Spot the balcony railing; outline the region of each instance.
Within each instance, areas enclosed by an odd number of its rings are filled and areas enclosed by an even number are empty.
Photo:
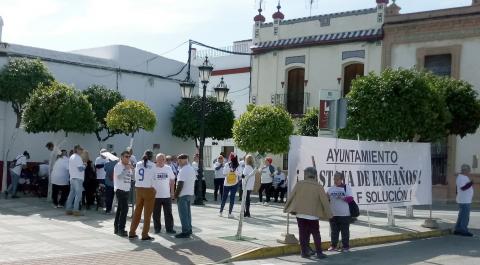
[[[271,97],[271,103],[275,105],[279,105],[284,107],[288,112],[294,116],[301,116],[305,114],[310,106],[310,93],[303,93],[303,97],[299,96],[295,97],[291,95],[289,99],[288,94],[273,94]]]
[[[223,47],[219,47],[219,50],[220,49],[231,52],[235,52],[250,53],[251,51],[250,46],[253,44],[250,42],[238,42],[240,43],[235,43],[235,45]],[[207,56],[210,58],[225,56],[232,55],[229,53],[220,51],[213,49],[204,49],[206,50],[201,50],[197,51],[196,56],[200,58],[203,58]]]

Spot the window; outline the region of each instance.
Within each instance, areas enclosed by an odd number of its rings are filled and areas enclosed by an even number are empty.
[[[301,68],[296,68],[289,71],[288,74],[287,97],[287,111],[291,114],[296,115],[300,115],[304,114],[305,95],[304,91],[305,81],[305,69]]]
[[[356,63],[348,65],[344,68],[344,76],[343,81],[344,79],[343,88],[343,92],[342,96],[344,97],[350,92],[352,81],[358,77],[359,76],[363,76],[364,74],[364,64],[360,63]]]
[[[382,13],[378,13],[377,21],[378,23],[382,23],[383,21],[383,14]]]
[[[210,146],[204,146],[203,157],[203,164],[204,168],[211,168],[212,166],[212,147]]]
[[[259,29],[257,29],[259,28],[255,29],[255,38],[258,38],[259,36]]]
[[[439,76],[451,76],[452,70],[452,55],[450,54],[443,54],[439,55],[433,55],[425,56],[425,59],[424,68]]]
[[[275,36],[278,35],[278,31],[279,31],[277,26],[275,27],[274,28],[274,34]]]
[[[288,170],[288,154],[289,153],[283,155],[283,165],[282,169],[284,170]]]

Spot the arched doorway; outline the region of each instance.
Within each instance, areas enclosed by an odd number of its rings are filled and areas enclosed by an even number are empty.
[[[304,97],[305,75],[305,70],[302,68],[296,68],[289,71],[288,74],[287,98],[287,110],[290,114],[299,115],[304,114]]]
[[[344,97],[350,92],[352,81],[359,76],[364,76],[364,64],[362,63],[353,63],[355,64],[350,64],[344,67],[344,76],[343,81],[344,79],[342,96]]]

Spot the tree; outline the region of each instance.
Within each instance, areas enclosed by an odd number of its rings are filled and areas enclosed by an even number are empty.
[[[174,113],[171,119],[172,125],[172,135],[184,139],[182,140],[194,139],[197,147],[201,132],[200,133],[201,113],[201,97],[198,96],[191,99],[182,99],[174,109]],[[207,97],[206,105],[205,124],[205,138],[209,137],[218,140],[228,139],[232,137],[232,129],[235,118],[231,102],[217,102],[216,97]]]
[[[25,131],[29,133],[52,132],[64,131],[68,136],[68,133],[80,133],[84,134],[94,132],[96,127],[95,119],[91,104],[87,100],[86,96],[79,91],[68,85],[56,82],[54,82],[47,86],[42,86],[35,90],[25,105],[23,116],[25,127]]]
[[[47,86],[53,82],[54,78],[43,63],[38,59],[34,60],[22,58],[17,58],[9,61],[0,72],[0,100],[3,101],[10,102],[17,119],[15,127],[19,129],[21,122],[22,114],[24,106],[32,92],[42,84]]]
[[[86,97],[92,106],[93,111],[95,115],[96,123],[95,135],[96,135],[98,141],[102,142],[119,133],[120,132],[112,130],[108,127],[105,119],[109,110],[110,110],[121,101],[125,100],[124,95],[123,97],[119,91],[109,89],[102,85],[94,85],[96,84],[90,86],[82,92]],[[106,131],[106,136],[103,137],[99,134],[103,131]]]
[[[298,128],[299,126],[297,133],[303,136],[318,136],[318,119],[319,111],[317,108],[313,108],[309,110],[308,110],[306,114],[300,119],[298,123]]]
[[[431,74],[408,69],[400,69],[396,70],[388,69],[378,75],[371,73],[367,76],[354,79],[351,91],[347,96],[348,102],[348,112],[347,127],[338,131],[341,138],[357,139],[357,134],[363,139],[382,141],[435,141],[447,135],[446,125],[450,120],[450,115],[442,95],[432,86],[432,81],[436,78]]]
[[[462,138],[468,134],[472,134],[476,132],[480,124],[480,102],[477,98],[478,94],[473,88],[472,85],[467,82],[446,77],[433,78],[432,83],[442,95],[447,106],[447,108],[451,116],[451,120],[446,125],[447,134],[460,135]]]
[[[148,131],[153,131],[156,125],[156,116],[154,111],[148,106],[144,103],[140,101],[130,100],[124,100],[111,109],[107,114],[106,119],[107,127],[111,129],[131,136],[131,141],[130,146],[134,145],[133,144],[133,138],[135,133],[142,129]]]
[[[294,128],[292,119],[289,113],[284,109],[280,107],[267,105],[268,106],[256,106],[250,105],[245,113],[240,116],[234,123],[233,130],[233,138],[236,146],[245,151],[251,153],[257,152],[261,154],[271,153],[274,154],[280,154],[288,152],[289,148],[289,137],[293,134]]]

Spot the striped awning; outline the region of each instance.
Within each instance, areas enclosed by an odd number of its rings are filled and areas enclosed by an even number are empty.
[[[352,42],[359,41],[375,41],[383,39],[383,30],[380,28],[374,29],[359,30],[346,32],[332,33],[319,35],[276,40],[257,43],[251,48],[254,53],[260,53],[272,50],[285,49],[296,48],[308,46],[324,45],[333,44]]]

